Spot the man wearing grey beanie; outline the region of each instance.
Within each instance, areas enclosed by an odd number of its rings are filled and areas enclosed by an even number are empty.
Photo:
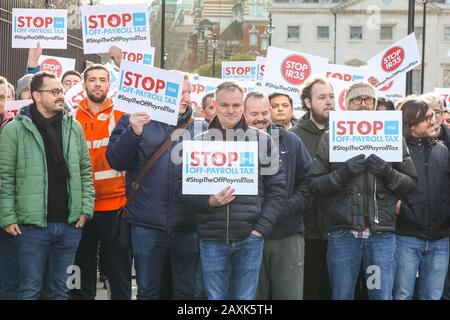
[[[366,280],[369,300],[391,300],[395,273],[395,257],[396,247],[395,232],[396,218],[395,207],[400,196],[414,190],[417,175],[404,140],[403,141],[403,162],[389,163],[373,154],[366,158],[362,154],[340,163],[329,163],[329,134],[325,133],[318,147],[309,175],[311,179],[311,191],[323,197],[324,207],[330,219],[330,227],[328,231],[328,244],[327,261],[332,291],[332,300],[348,300],[353,299],[360,268],[362,262]],[[346,109],[350,111],[368,111],[375,110],[377,98],[375,90],[368,82],[356,82],[348,89],[346,97]],[[377,116],[376,111],[373,116]]]

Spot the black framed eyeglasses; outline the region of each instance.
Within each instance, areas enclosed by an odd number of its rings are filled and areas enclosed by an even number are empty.
[[[372,105],[375,101],[376,100],[372,97],[370,97],[362,98],[358,97],[351,100],[355,105],[360,105],[364,101],[366,105]]]
[[[56,97],[60,94],[64,94],[64,89],[48,89],[46,90],[37,90],[35,91],[42,92],[50,92]]]
[[[425,121],[429,124],[431,124],[432,120],[436,118],[436,115],[434,111],[433,113],[425,116]]]

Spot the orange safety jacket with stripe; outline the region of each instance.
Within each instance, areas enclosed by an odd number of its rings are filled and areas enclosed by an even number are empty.
[[[110,211],[117,210],[126,203],[125,188],[125,172],[120,172],[111,168],[106,158],[106,152],[111,134],[120,118],[124,113],[114,109],[113,101],[109,98],[105,99],[102,109],[96,115],[87,105],[87,97],[78,103],[73,117],[81,124],[89,149],[92,165],[95,194],[95,200],[94,211]]]

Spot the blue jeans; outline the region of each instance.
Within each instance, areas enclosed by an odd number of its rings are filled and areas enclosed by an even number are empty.
[[[392,300],[392,294],[395,272],[395,256],[396,248],[395,235],[389,232],[378,234],[374,234],[365,239],[358,239],[348,230],[337,230],[329,233],[328,238],[328,243],[327,262],[332,290],[332,300],[352,300],[354,297],[355,288],[362,261],[370,300]]]
[[[264,238],[250,234],[247,238],[239,242],[226,243],[219,241],[214,241],[200,240],[200,252],[203,271],[203,277],[205,293],[208,300],[255,300],[263,252]]]
[[[397,235],[397,268],[398,272],[395,279],[394,296],[395,300],[412,300],[413,298],[417,272],[419,272],[419,276],[417,280],[417,298],[421,300],[439,300],[442,295],[446,276],[448,268],[449,252],[449,237],[434,241],[421,240],[414,237],[404,236]]]
[[[175,300],[195,299],[196,279],[199,252],[198,245],[198,237],[196,232],[174,232],[170,233],[154,228],[131,225],[132,248],[136,272],[136,279],[138,288],[137,299],[140,300],[161,299],[162,278],[165,259],[168,257],[171,268],[172,298]]]
[[[82,229],[76,228],[73,224],[61,223],[48,223],[47,227],[28,226],[20,225],[22,235],[18,235],[18,247],[20,264],[18,300],[34,300],[38,299],[43,285],[43,281],[45,274],[47,277],[46,296],[48,300],[67,300],[69,291],[68,280],[72,274],[72,270],[68,268],[74,264],[75,255],[82,233]]]
[[[9,234],[3,230],[0,230],[0,299],[11,300],[17,300],[17,292],[19,285],[19,264],[18,251],[17,238]]]

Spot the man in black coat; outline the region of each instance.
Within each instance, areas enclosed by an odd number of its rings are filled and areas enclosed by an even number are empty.
[[[304,248],[304,234],[303,213],[311,204],[311,199],[306,178],[307,173],[312,161],[305,146],[296,135],[288,131],[282,125],[276,125],[271,122],[270,105],[269,99],[265,93],[256,91],[248,93],[244,102],[245,114],[247,124],[271,135],[275,142],[278,142],[281,160],[285,169],[287,181],[288,204],[278,219],[273,231],[264,244],[263,260],[261,269],[257,294],[257,299],[290,300],[303,300]]]
[[[329,150],[329,134],[325,132],[314,157],[314,161],[309,173],[311,180],[311,191],[315,194],[321,195],[324,207],[330,219],[327,260],[332,289],[332,299],[353,299],[356,283],[362,262],[365,270],[369,299],[391,300],[395,273],[395,259],[396,245],[394,232],[396,219],[395,206],[400,196],[412,191],[415,187],[416,172],[404,140],[402,162],[391,164],[373,154],[366,158],[363,154],[354,157],[343,163],[330,163]],[[356,82],[348,89],[346,97],[346,106],[349,111],[374,110],[376,105],[376,90],[367,82]]]
[[[200,253],[203,272],[204,287],[207,298],[211,300],[248,300],[255,299],[263,250],[264,239],[268,237],[272,231],[279,215],[283,212],[287,201],[286,178],[279,160],[278,150],[269,135],[247,125],[244,117],[243,90],[239,85],[233,82],[225,82],[217,87],[215,94],[215,103],[217,114],[211,121],[207,131],[195,137],[194,140],[209,141],[221,139],[228,141],[258,141],[259,153],[258,195],[234,195],[234,190],[230,185],[216,195],[184,196],[185,201],[196,211],[196,216],[200,241]],[[260,152],[267,149],[266,155]]]

